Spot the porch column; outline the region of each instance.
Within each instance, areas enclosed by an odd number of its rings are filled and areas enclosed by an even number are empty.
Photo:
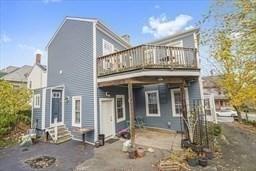
[[[182,109],[182,115],[184,120],[183,120],[185,132],[186,139],[187,138],[189,139],[190,138],[189,133],[189,131],[187,123],[188,123],[187,112],[186,102],[185,98],[186,100],[184,85],[185,85],[185,81],[184,80],[180,87],[181,93]]]
[[[133,99],[133,86],[131,82],[129,82],[128,85],[128,93],[129,107],[130,123],[130,129],[131,139],[131,143],[132,147],[135,147],[135,122],[134,124],[135,118],[134,108]]]

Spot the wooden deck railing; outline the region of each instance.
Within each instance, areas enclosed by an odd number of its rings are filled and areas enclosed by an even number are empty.
[[[114,53],[103,56],[97,58],[97,75],[102,76],[116,73],[129,71],[137,69],[150,69],[154,68],[169,69],[197,69],[197,62],[196,57],[197,49],[192,48],[172,47],[166,46],[144,45],[139,46],[135,47]]]

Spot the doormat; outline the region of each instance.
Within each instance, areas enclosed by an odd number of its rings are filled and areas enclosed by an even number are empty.
[[[113,138],[108,140],[107,139],[106,143],[111,144],[119,140],[120,139],[115,139]]]

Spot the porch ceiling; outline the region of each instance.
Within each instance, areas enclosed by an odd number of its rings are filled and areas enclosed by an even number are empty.
[[[145,76],[141,77],[137,77],[126,79],[125,78],[123,79],[113,80],[98,82],[98,87],[107,87],[111,86],[128,85],[126,84],[131,83],[135,86],[140,86],[154,84],[166,83],[167,84],[182,84],[187,81],[191,81],[197,78],[197,76],[185,76],[181,77],[165,76]]]

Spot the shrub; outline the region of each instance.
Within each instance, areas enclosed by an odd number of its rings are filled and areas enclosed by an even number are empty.
[[[6,134],[15,127],[16,123],[20,121],[23,122],[28,123],[30,119],[29,113],[30,107],[29,103],[31,95],[30,91],[26,88],[22,87],[15,87],[6,81],[0,80],[0,136]]]

